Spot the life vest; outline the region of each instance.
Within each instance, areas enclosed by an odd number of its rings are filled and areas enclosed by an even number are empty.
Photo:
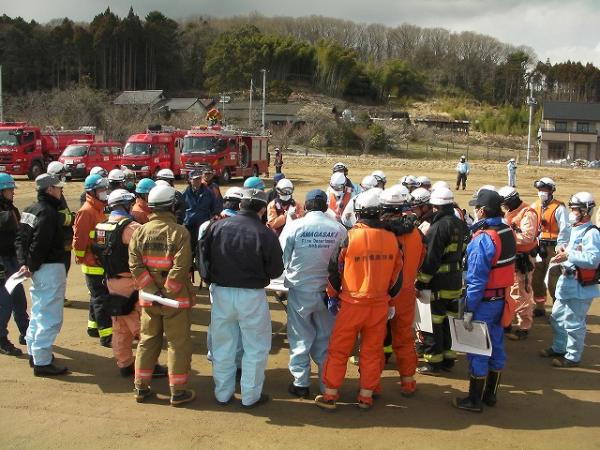
[[[532,207],[528,206],[524,206],[511,218],[512,212],[507,213],[506,219],[509,225],[515,224],[520,230],[521,226],[521,222],[527,212],[534,212],[536,215],[536,220],[538,223],[536,226],[539,226],[538,213]],[[537,246],[537,242],[535,240],[528,244],[517,244],[516,249],[517,253],[528,253],[532,250]]]
[[[576,273],[577,279],[582,286],[591,286],[600,283],[600,265],[594,269],[582,268],[576,267]],[[585,230],[582,237],[590,230],[594,229],[600,232],[600,230],[597,226],[593,225]]]
[[[540,229],[539,239],[545,241],[556,241],[558,237],[560,229],[557,221],[555,215],[556,210],[565,204],[553,198],[544,209],[542,206],[542,201],[535,202],[534,208],[537,214],[539,222],[539,231]]]
[[[129,259],[128,246],[122,243],[122,237],[123,231],[127,225],[133,221],[130,217],[125,217],[116,222],[105,221],[96,225],[95,230],[95,237],[92,246],[92,250],[100,262],[108,278],[114,278],[119,274],[129,272],[128,257]]]
[[[328,205],[329,209],[330,209],[336,213],[336,217],[339,219],[343,213],[344,209],[352,197],[352,191],[345,187],[344,192],[339,201],[338,200],[335,194],[335,190],[329,193],[329,200]]]
[[[495,254],[492,260],[492,264],[487,285],[485,290],[484,297],[504,297],[504,292],[500,292],[511,286],[514,282],[516,251],[516,242],[513,231],[506,223],[495,226],[490,225],[483,229],[479,230],[474,234],[474,238],[483,233],[487,234],[492,239],[495,249]]]

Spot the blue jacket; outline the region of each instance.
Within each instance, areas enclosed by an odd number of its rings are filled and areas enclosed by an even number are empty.
[[[561,264],[570,269],[577,267],[588,269],[596,268],[600,263],[600,232],[597,230],[591,230],[585,233],[588,228],[592,226],[591,222],[571,227],[570,239],[566,249],[568,256],[568,260]],[[584,287],[579,283],[574,275],[561,275],[558,280],[556,290],[556,298],[561,300],[580,299],[592,299],[600,296],[600,288],[598,284]]]
[[[477,311],[483,297],[488,282],[494,256],[496,252],[495,244],[487,233],[482,233],[471,240],[467,247],[467,251],[466,294],[466,310],[473,312]],[[495,226],[502,224],[502,218],[498,217],[488,218],[477,222],[470,228],[474,232],[481,228],[483,224]]]
[[[201,224],[220,212],[217,201],[214,195],[209,189],[202,185],[196,192],[189,185],[183,193],[183,197],[185,201],[186,207],[185,215],[183,224],[189,229],[197,230]]]

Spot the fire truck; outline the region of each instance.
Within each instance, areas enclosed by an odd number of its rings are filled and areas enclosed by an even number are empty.
[[[27,175],[32,180],[44,172],[48,163],[58,158],[67,145],[76,140],[94,141],[98,138],[94,127],[83,127],[78,130],[56,130],[50,127],[43,130],[38,127],[29,125],[25,122],[0,122],[0,171],[4,171],[13,175]]]
[[[67,171],[67,179],[76,178],[85,178],[90,172],[92,168],[98,166],[103,168],[109,172],[113,169],[121,167],[122,149],[123,147],[121,143],[116,141],[92,142],[81,140],[76,140],[65,148],[58,160],[64,164]]]
[[[206,126],[193,127],[184,139],[182,159],[182,171],[185,176],[195,170],[200,169],[204,166],[211,166],[222,182],[227,183],[234,177],[243,177],[268,175],[269,160],[268,145],[269,136],[245,131],[224,129],[217,125],[212,127]]]
[[[137,134],[130,136],[123,150],[123,154],[121,160],[122,167],[131,169],[135,172],[138,178],[154,176],[159,170],[167,168],[171,169],[177,178],[181,176],[181,152],[183,144],[183,138],[189,131],[156,125],[149,127],[145,133]]]

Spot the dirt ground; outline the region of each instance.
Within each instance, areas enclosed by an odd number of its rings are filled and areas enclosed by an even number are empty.
[[[271,299],[274,336],[264,391],[272,396],[271,402],[248,413],[241,409],[238,402],[225,407],[217,406],[213,400],[210,363],[206,359],[206,333],[210,315],[206,288],[199,292],[199,303],[193,310],[192,336],[194,347],[191,384],[199,396],[195,402],[181,409],[168,407],[168,382],[160,379],[152,388],[163,395],[145,404],[135,404],[132,393],[132,380],[120,378],[110,350],[102,347],[86,334],[88,298],[82,273],[74,266],[69,274],[67,295],[75,304],[64,311],[64,323],[54,350],[59,363],[69,365],[72,375],[55,379],[33,377],[25,356],[19,359],[4,356],[0,358],[0,448],[329,448],[340,445],[348,448],[570,448],[600,448],[600,303],[594,303],[589,315],[586,347],[581,367],[567,370],[551,368],[548,360],[538,357],[537,352],[551,343],[551,328],[545,319],[537,319],[529,339],[521,342],[506,342],[508,357],[497,406],[477,415],[456,410],[451,405],[451,399],[467,389],[467,361],[462,354],[453,373],[437,378],[418,376],[418,394],[409,400],[401,396],[397,385],[398,375],[390,364],[382,376],[383,394],[371,412],[360,412],[356,406],[357,368],[349,364],[347,381],[342,389],[342,406],[333,414],[319,410],[311,401],[292,399],[286,391],[291,378],[287,369],[288,349],[284,328],[286,320],[282,307]],[[375,169],[384,169],[390,182],[396,182],[403,174],[428,175],[434,180],[454,180],[453,163],[370,158],[341,158],[349,164],[351,178],[356,182]],[[569,194],[585,189],[592,191],[600,201],[600,171],[547,169],[520,167],[517,182],[525,200],[534,199],[533,179],[551,175],[558,184],[557,198],[567,200]],[[323,158],[287,158],[284,170],[297,186],[295,194],[301,200],[310,188],[326,186],[334,160]],[[458,200],[465,207],[472,190],[481,184],[490,183],[500,186],[506,182],[506,165],[474,162],[467,192],[458,192]],[[32,182],[20,179],[15,202],[22,210],[34,197]],[[82,184],[74,180],[64,189],[72,209],[77,207]],[[18,339],[16,328],[12,322],[9,329],[14,342]],[[312,392],[319,387],[313,376]],[[164,351],[160,362],[167,361]]]

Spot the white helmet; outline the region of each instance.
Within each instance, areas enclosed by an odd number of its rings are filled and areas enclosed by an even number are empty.
[[[131,193],[124,189],[116,189],[109,195],[107,203],[109,208],[112,208],[119,205],[125,205],[132,204],[135,200],[135,195]]]
[[[403,176],[400,180],[400,183],[408,188],[413,187],[417,187],[418,183],[416,178],[412,175],[405,175],[407,176]]]
[[[58,161],[53,161],[48,164],[46,173],[53,175],[59,175],[65,172],[65,168],[64,164]]]
[[[364,191],[371,189],[377,186],[378,182],[378,181],[375,176],[371,175],[366,175],[362,180],[360,185]]]
[[[163,179],[174,180],[175,178],[173,171],[171,169],[165,168],[166,169],[162,169],[157,172],[156,177],[158,179]]]
[[[508,197],[515,194],[517,192],[515,188],[510,186],[504,186],[498,190],[498,194],[502,197],[506,199]]]
[[[99,166],[94,166],[90,171],[90,175],[98,174],[104,178],[105,178],[108,176],[108,172],[104,168]]]
[[[441,188],[444,188],[449,189],[450,187],[447,182],[443,181],[438,181],[431,186],[431,191]]]
[[[429,203],[432,205],[440,206],[445,205],[450,205],[454,203],[454,196],[453,192],[449,189],[445,188],[439,188],[431,193],[431,197]]]
[[[585,209],[587,214],[591,214],[594,207],[596,206],[595,201],[591,193],[583,191],[577,193],[572,196],[569,202],[569,208]]]
[[[291,195],[292,191],[293,193],[294,187],[292,181],[286,178],[284,178],[277,182],[276,189],[276,191],[280,194],[287,195]]]
[[[381,192],[380,199],[380,204],[385,208],[386,206],[393,207],[398,206],[402,206],[408,204],[412,201],[412,197],[410,193],[406,187],[399,184],[396,184],[385,190]]]
[[[373,188],[359,194],[355,199],[354,203],[355,213],[359,215],[362,214],[371,214],[371,215],[379,213],[380,209],[380,202],[379,198],[382,190],[378,188]]]
[[[427,189],[431,188],[431,180],[426,176],[420,176],[416,178],[418,188],[419,187],[423,187]]]
[[[169,186],[158,185],[152,188],[148,196],[148,205],[150,209],[165,209],[170,208],[173,204],[175,200],[175,189],[169,185]]]
[[[371,175],[375,177],[379,183],[380,182],[381,182],[385,184],[388,181],[384,172],[380,170],[375,170]]]
[[[551,192],[554,192],[556,189],[556,184],[553,179],[546,177],[544,177],[534,182],[534,187],[539,190],[540,189],[550,189]]]
[[[168,181],[167,181],[163,179],[158,179],[156,182],[156,186],[166,186],[171,187]]]
[[[335,163],[332,169],[332,173],[341,172],[339,171],[343,172],[348,170],[347,165],[341,162],[337,162],[339,163]]]
[[[230,187],[226,192],[223,198],[226,200],[231,200],[229,199],[238,200],[242,200],[243,190],[241,187]]]
[[[343,190],[346,183],[346,179],[345,175],[341,172],[336,172],[334,173],[333,173],[330,179],[330,185],[333,190],[339,191]]]
[[[424,188],[417,188],[410,194],[412,198],[412,201],[413,205],[417,206],[419,205],[428,204],[432,195],[430,191]]]
[[[512,158],[508,161],[511,162],[516,162],[515,158]]]
[[[108,176],[108,180],[112,182],[123,182],[125,178],[123,171],[119,169],[114,169],[112,170],[111,170]]]

